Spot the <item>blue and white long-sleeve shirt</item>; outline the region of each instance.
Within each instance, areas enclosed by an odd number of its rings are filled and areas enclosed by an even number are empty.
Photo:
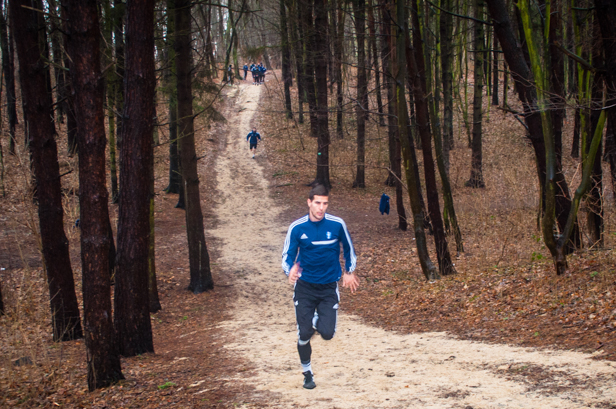
[[[282,268],[288,276],[291,268],[297,260],[303,270],[301,274],[301,280],[311,283],[324,284],[339,281],[342,271],[340,263],[340,244],[342,244],[345,262],[345,270],[350,273],[355,270],[357,258],[353,246],[350,235],[344,222],[341,218],[326,213],[321,221],[316,222],[310,221],[309,214],[297,220],[290,225],[284,244],[282,256]]]

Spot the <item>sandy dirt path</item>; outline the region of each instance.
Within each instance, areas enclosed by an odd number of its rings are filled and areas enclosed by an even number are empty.
[[[222,324],[224,330],[232,334],[228,349],[250,363],[257,369],[239,373],[235,381],[249,384],[273,397],[269,406],[276,408],[304,407],[319,408],[566,408],[615,407],[616,399],[616,363],[592,360],[590,355],[572,352],[539,350],[458,340],[442,333],[400,335],[363,324],[358,318],[344,313],[344,298],[351,296],[343,291],[337,334],[333,340],[326,342],[316,336],[312,339],[313,353],[312,360],[317,388],[310,391],[303,389],[296,343],[297,338],[291,288],[281,270],[280,257],[287,226],[278,220],[282,210],[270,196],[262,164],[266,159],[261,151],[255,160],[251,159],[245,138],[250,129],[262,87],[241,84],[235,92],[234,116],[228,126],[226,149],[220,153],[216,168],[218,189],[221,194],[216,210],[219,222],[217,229],[209,232],[223,243],[218,261],[224,271],[235,275],[239,296],[233,307],[232,319]],[[357,270],[361,276],[362,262],[360,256]],[[331,210],[335,215],[335,203]]]

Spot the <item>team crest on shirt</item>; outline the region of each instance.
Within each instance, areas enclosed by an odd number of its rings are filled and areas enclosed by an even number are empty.
[[[326,234],[326,236],[328,240],[331,239],[331,232],[328,231]]]

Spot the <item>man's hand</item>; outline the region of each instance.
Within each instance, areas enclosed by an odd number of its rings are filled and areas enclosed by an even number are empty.
[[[354,274],[353,273],[347,274],[349,273],[343,273],[343,282],[342,287],[348,287],[351,291],[353,294],[359,286],[359,281],[358,277]]]
[[[301,275],[300,266],[299,268],[299,263],[295,263],[291,269],[289,273],[288,279],[290,284],[294,285],[297,281]]]

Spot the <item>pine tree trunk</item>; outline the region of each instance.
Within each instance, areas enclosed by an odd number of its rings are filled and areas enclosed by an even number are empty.
[[[203,218],[201,207],[197,166],[197,157],[195,149],[194,122],[192,107],[192,70],[193,66],[191,51],[191,0],[176,0],[176,35],[175,44],[177,75],[178,99],[178,135],[180,139],[180,157],[185,195],[186,223],[190,270],[190,283],[188,289],[196,294],[212,289],[214,284],[211,274],[209,256],[205,240]]]
[[[106,142],[103,111],[104,91],[100,68],[99,39],[100,31],[98,23],[97,6],[96,1],[62,0],[63,16],[66,16],[67,50],[70,61],[70,71],[75,96],[74,105],[80,151],[79,157],[80,215],[82,271],[82,283],[84,303],[84,318],[89,390],[105,387],[123,378],[119,357],[114,341],[110,292],[109,259],[109,227],[108,194],[106,187],[105,156]]]
[[[315,42],[321,35],[315,35],[315,28],[313,22],[313,18],[314,0],[298,0],[298,5],[301,9],[300,13],[301,19],[300,24],[302,25],[303,39],[305,47],[303,73],[304,73],[304,83],[309,109],[309,113],[311,136],[317,138],[319,131],[317,121],[317,100],[315,80],[315,61],[317,52]]]
[[[353,183],[353,188],[365,188],[365,142],[366,120],[368,108],[367,80],[366,75],[365,44],[365,0],[352,0],[356,32],[357,44],[357,59],[358,63],[357,72],[357,94],[356,101],[357,139],[357,160],[356,177]]]
[[[327,187],[331,187],[329,172],[329,151],[330,139],[328,117],[327,76],[327,45],[328,39],[326,34],[328,25],[327,18],[327,0],[314,0],[314,8],[315,14],[314,31],[319,34],[311,37],[314,42],[313,46],[314,54],[314,65],[316,88],[317,110],[316,114],[317,124],[317,142],[318,146],[317,155],[317,165],[315,183],[321,184]]]
[[[9,153],[14,155],[16,142],[15,135],[15,128],[17,123],[16,100],[15,85],[13,45],[9,38],[7,22],[3,10],[0,10],[0,44],[2,56],[2,68],[6,89],[7,113],[9,125]]]
[[[282,70],[282,74],[284,86],[285,104],[286,116],[288,120],[293,118],[290,89],[292,85],[292,81],[291,66],[287,24],[285,0],[279,0],[280,16],[281,36]]]
[[[179,167],[178,139],[177,138],[177,91],[175,53],[174,48],[175,26],[175,0],[167,0],[166,4],[167,10],[167,33],[165,46],[167,57],[166,62],[168,66],[165,71],[164,78],[166,94],[167,93],[169,118],[168,122],[169,142],[169,183],[165,190],[166,193],[171,193],[175,194],[180,193],[182,178]]]
[[[450,150],[454,145],[453,122],[453,39],[453,19],[451,14],[441,11],[440,21],[441,63],[441,67],[443,99],[443,124],[442,128],[443,144],[443,153],[447,172],[449,172],[449,154]],[[444,10],[450,11],[452,7],[452,0],[444,0],[442,3]]]
[[[473,108],[472,139],[471,145],[472,153],[470,177],[464,186],[474,188],[485,188],[485,183],[483,178],[482,161],[482,143],[483,107],[484,63],[484,46],[485,38],[484,34],[483,23],[479,21],[473,21],[474,31],[473,43],[474,53],[474,85]],[[477,20],[483,20],[484,8],[484,4],[483,0],[473,0],[474,15]]]
[[[150,224],[150,181],[153,163],[152,134],[153,130],[155,73],[154,68],[154,0],[129,0],[127,4],[125,76],[124,80],[125,92],[124,124],[121,132],[122,148],[120,154],[121,165],[118,222],[118,246],[114,301],[114,320],[119,354],[125,356],[131,356],[154,351],[149,309],[148,285]]]
[[[34,10],[42,8],[40,1],[23,0],[10,2],[12,30],[15,35],[16,45],[20,69],[21,88],[26,126],[30,136],[29,146],[33,171],[36,185],[40,231],[44,265],[49,289],[53,336],[56,341],[72,340],[83,336],[69,252],[69,244],[64,230],[61,185],[52,110],[52,99],[49,86],[48,54],[43,15]],[[25,9],[29,7],[36,9]]]
[[[369,37],[370,48],[372,51],[374,64],[375,84],[375,88],[377,103],[377,107],[379,122],[379,126],[385,126],[385,119],[383,113],[384,111],[382,99],[381,80],[381,74],[379,66],[379,59],[377,49],[376,31],[375,27],[374,8],[373,0],[368,0],[368,24],[370,36]]]
[[[301,8],[299,4],[299,0],[295,0],[289,10],[291,25],[291,38],[296,65],[296,77],[298,101],[298,124],[304,124],[304,112],[303,107],[305,91],[304,79],[303,48],[303,41],[298,40],[298,37],[303,38],[300,18]]]

